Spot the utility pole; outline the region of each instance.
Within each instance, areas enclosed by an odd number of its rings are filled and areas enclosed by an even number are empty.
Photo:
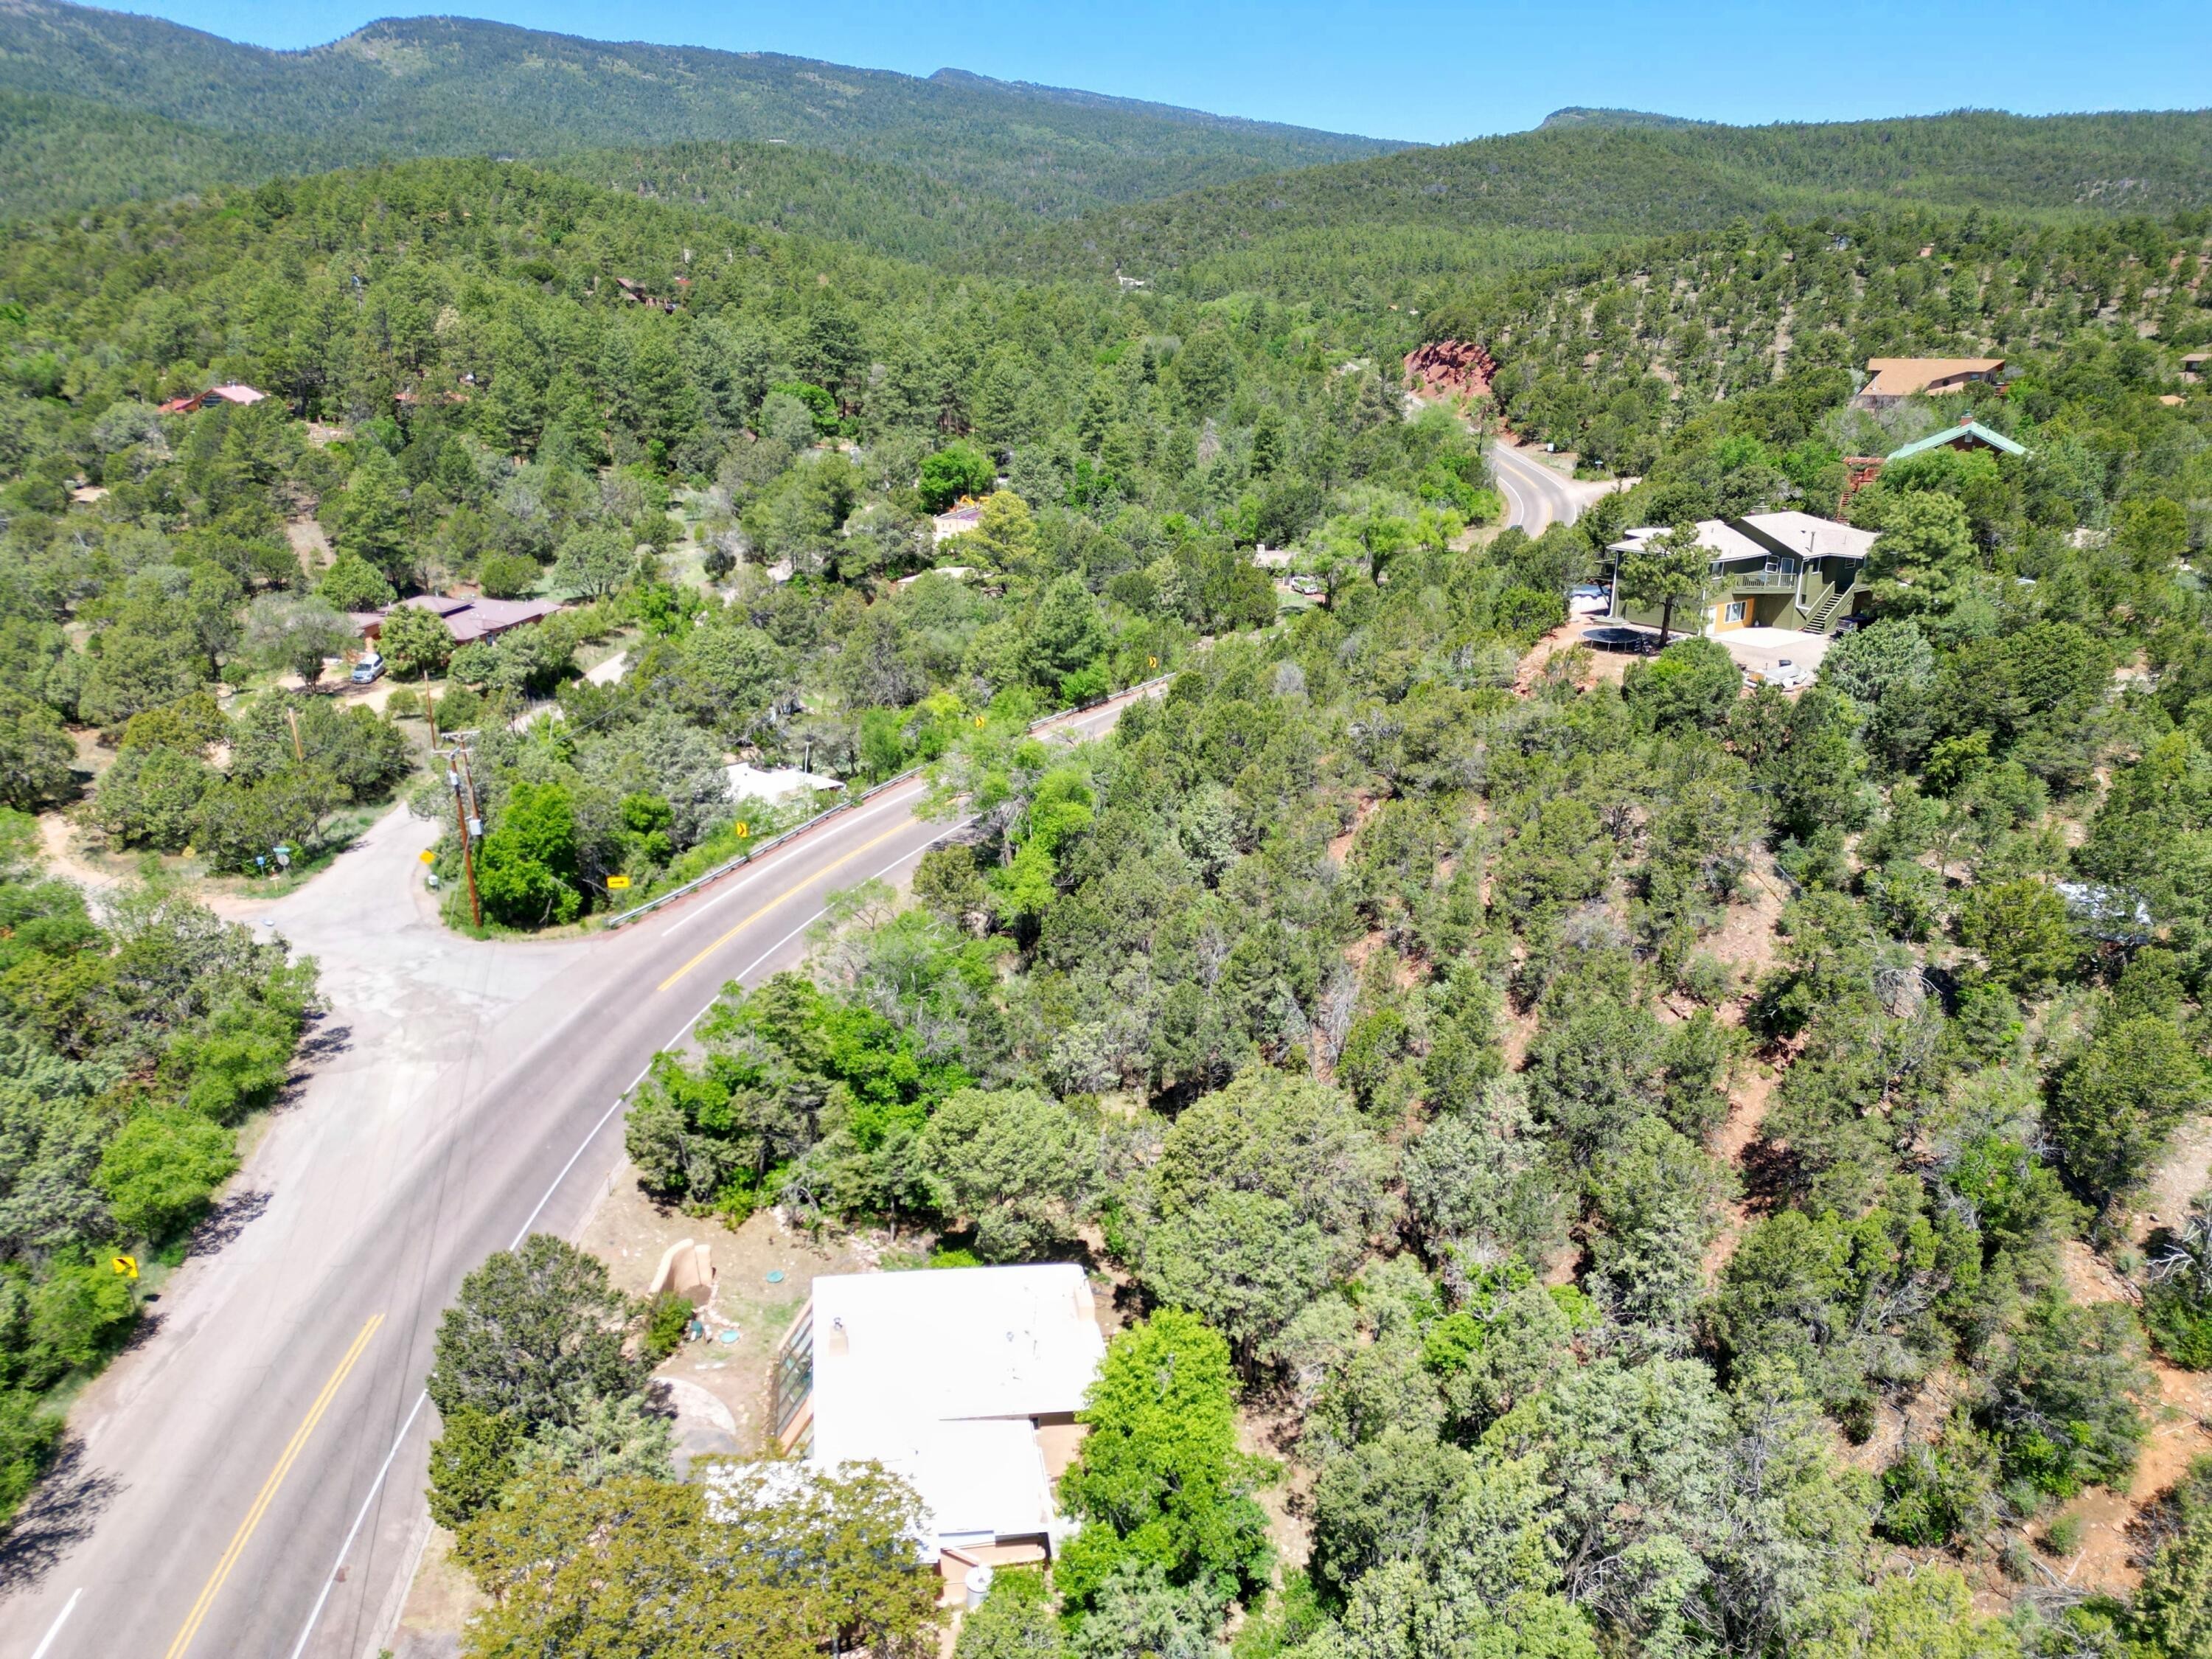
[[[465,808],[462,792],[467,753],[465,744],[457,736],[454,750],[449,755],[447,781],[454,797],[458,830],[460,836],[473,925],[479,928],[482,925],[481,904],[473,862],[473,791],[471,779],[469,805]]]
[[[429,740],[434,751],[439,746],[440,741],[437,723],[436,698],[434,694],[426,691],[424,700],[428,727]]]
[[[285,713],[289,728],[295,756],[295,763],[304,764],[304,755],[295,708],[287,703]]]
[[[465,745],[460,751],[465,789],[467,793],[469,821],[472,836],[481,838],[483,828],[479,803],[474,787],[470,751]]]

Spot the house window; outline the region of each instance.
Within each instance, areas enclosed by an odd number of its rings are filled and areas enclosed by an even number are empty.
[[[1728,602],[1725,607],[1723,620],[1729,623],[1740,623],[1745,620],[1747,611],[1747,602],[1740,599]]]

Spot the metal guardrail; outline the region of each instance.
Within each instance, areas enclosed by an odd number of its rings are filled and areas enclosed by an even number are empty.
[[[918,765],[846,799],[675,889],[605,920],[602,930],[617,929],[706,887],[817,826],[921,775],[926,769]],[[1117,701],[1131,698],[1171,681],[1176,675],[1168,672],[1134,684],[1090,708],[1103,708]],[[1091,711],[1081,707],[1055,712],[1029,722],[1026,729],[1033,732]]]

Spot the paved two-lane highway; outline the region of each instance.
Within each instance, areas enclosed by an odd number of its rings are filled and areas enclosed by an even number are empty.
[[[372,1659],[395,1620],[418,1529],[431,1414],[420,1395],[438,1316],[467,1271],[532,1229],[570,1234],[621,1161],[622,1101],[655,1052],[678,1042],[726,980],[753,981],[799,962],[827,894],[874,877],[897,878],[948,827],[915,817],[922,786],[908,782],[860,804],[702,892],[613,934],[548,944],[468,942],[440,926],[415,860],[437,830],[395,812],[327,872],[260,919],[325,964],[325,1052],[297,1103],[278,1112],[242,1176],[236,1237],[167,1282],[149,1336],[94,1383],[71,1413],[81,1451],[32,1504],[5,1559],[0,1653],[6,1659]],[[1112,704],[1064,723],[1095,733],[1117,716]]]
[[[1506,525],[1519,526],[1534,537],[1553,523],[1572,524],[1579,514],[1581,502],[1567,481],[1539,460],[1501,441],[1492,441],[1486,449],[1492,473],[1507,501]]]

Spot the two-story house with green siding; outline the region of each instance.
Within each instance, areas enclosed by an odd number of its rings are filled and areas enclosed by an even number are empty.
[[[1673,624],[1676,632],[1714,635],[1738,628],[1763,627],[1825,635],[1861,611],[1868,588],[1865,567],[1876,532],[1795,510],[1698,522],[1698,541],[1711,553],[1711,576],[1701,627],[1680,605],[1676,607]],[[1656,629],[1661,620],[1661,607],[1637,605],[1623,594],[1618,579],[1619,560],[1665,530],[1642,526],[1610,546],[1615,569],[1607,623]]]

